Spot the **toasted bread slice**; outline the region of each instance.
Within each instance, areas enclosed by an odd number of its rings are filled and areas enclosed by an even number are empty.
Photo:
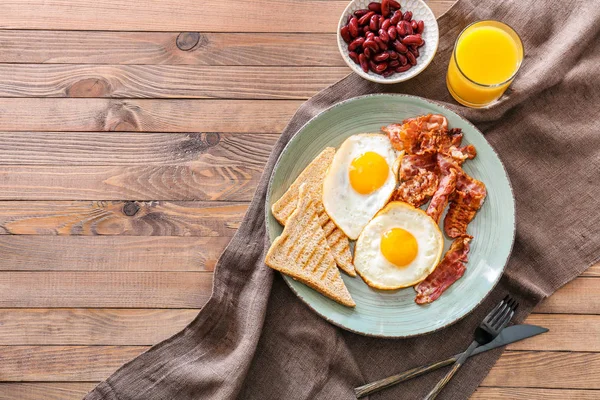
[[[314,198],[317,211],[321,225],[325,232],[326,237],[337,265],[344,271],[351,276],[356,276],[356,272],[353,264],[348,237],[331,221],[326,213],[321,199],[323,179],[333,159],[335,152],[335,148],[329,147],[323,150],[303,171],[279,200],[272,205],[272,212],[275,218],[284,226],[297,205],[299,188],[302,184],[306,185],[307,193]]]
[[[333,300],[345,306],[354,307],[355,303],[351,297],[342,279],[326,239],[325,234],[321,226],[315,204],[316,200],[309,195],[304,184],[299,189],[299,199],[296,209],[289,217],[282,233],[272,244],[267,254],[265,262],[268,266],[285,274],[307,285]]]

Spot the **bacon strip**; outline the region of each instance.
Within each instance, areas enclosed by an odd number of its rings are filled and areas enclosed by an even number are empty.
[[[392,196],[392,201],[403,201],[412,205],[417,208],[427,203],[437,190],[439,181],[437,173],[423,169],[401,183]]]
[[[450,195],[454,192],[458,175],[456,168],[451,168],[447,171],[442,172],[442,177],[429,205],[426,212],[432,218],[438,223],[445,208],[449,201]]]
[[[472,221],[476,213],[480,208],[484,202],[487,193],[485,185],[482,182],[475,179],[463,172],[457,180],[456,186],[456,190],[452,197],[449,209],[444,220],[444,230],[447,235],[452,238],[456,238],[466,234],[468,224]]]
[[[417,294],[415,300],[416,304],[425,304],[433,302],[441,296],[443,292],[449,288],[452,284],[462,277],[466,269],[464,263],[468,261],[467,256],[470,248],[469,243],[472,237],[467,235],[459,238],[454,241],[440,263],[432,273],[423,281],[415,287]]]

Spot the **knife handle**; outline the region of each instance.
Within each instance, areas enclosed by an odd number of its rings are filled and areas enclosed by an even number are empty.
[[[380,390],[411,379],[424,374],[455,363],[458,357],[455,356],[448,359],[412,369],[399,374],[395,375],[358,387],[354,389],[356,397],[359,398],[372,394]]]

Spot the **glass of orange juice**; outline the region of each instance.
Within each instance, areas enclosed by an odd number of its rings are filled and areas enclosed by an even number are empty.
[[[456,101],[467,106],[477,108],[486,106],[499,99],[513,80],[519,69],[523,59],[523,46],[519,36],[510,26],[498,21],[486,20],[473,23],[466,27],[457,38],[447,72],[447,88]]]

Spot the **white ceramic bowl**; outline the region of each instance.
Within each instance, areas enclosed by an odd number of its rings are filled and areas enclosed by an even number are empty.
[[[439,39],[439,33],[437,21],[431,9],[421,0],[397,0],[401,5],[402,12],[411,11],[413,14],[412,20],[423,20],[425,24],[425,28],[422,34],[425,44],[419,48],[419,56],[417,59],[417,65],[405,72],[396,73],[386,78],[371,71],[365,73],[359,65],[355,63],[349,56],[348,45],[341,36],[340,30],[346,23],[348,15],[353,14],[356,10],[368,8],[368,4],[373,0],[352,0],[342,14],[338,23],[337,34],[337,39],[338,47],[343,58],[346,63],[355,73],[368,80],[379,83],[390,84],[406,81],[421,73],[431,62],[437,50]],[[380,2],[382,0],[374,0]]]

